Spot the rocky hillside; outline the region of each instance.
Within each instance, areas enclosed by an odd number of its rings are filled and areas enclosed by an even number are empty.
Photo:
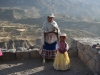
[[[1,32],[1,36],[5,36],[4,37],[8,35],[8,33],[12,36],[19,36],[20,34],[13,30],[16,30],[16,28],[22,28],[26,29],[25,33],[22,34],[25,36],[30,36],[35,37],[37,35],[39,38],[40,36],[41,28],[43,23],[46,19],[46,15],[52,12],[56,15],[55,19],[60,27],[62,32],[66,32],[68,34],[69,38],[74,37],[85,37],[90,36],[92,37],[100,35],[100,32],[98,32],[100,27],[99,23],[98,23],[100,20],[99,14],[100,16],[100,7],[99,0],[80,0],[0,0],[0,20],[4,20],[0,22],[1,29],[4,29],[2,28],[5,24],[5,31]],[[13,26],[16,25],[16,26],[21,25],[18,27],[7,27],[9,26]],[[39,26],[35,28],[34,27],[34,26]],[[6,21],[7,21],[7,23],[3,22]],[[26,24],[27,26],[24,25]]]
[[[92,0],[93,1],[89,0],[88,1],[86,0],[0,0],[0,7],[4,9],[10,8],[11,9],[24,9],[25,12],[30,13],[27,15],[32,14],[30,15],[34,14],[38,16],[42,14],[42,15],[47,14],[51,12],[54,12],[56,14],[65,14],[71,16],[77,17],[78,19],[82,18],[83,19],[87,19],[87,18],[92,20],[99,19],[98,15],[100,15],[100,6],[99,2],[100,2],[99,0],[94,0],[96,1]]]
[[[0,11],[0,19],[2,20],[6,20],[13,21],[17,19],[23,19],[28,18],[39,17],[39,14],[38,13],[36,14],[35,15],[33,11],[33,13],[27,12],[25,10],[21,9],[5,9],[1,8]],[[30,11],[30,10],[29,9],[29,11]],[[35,12],[36,13],[36,10]]]
[[[83,21],[79,21],[75,19],[66,17],[67,18],[64,17],[60,18],[62,17],[58,18],[55,18],[55,20],[58,24],[59,26],[62,30],[67,29],[71,29],[76,31],[74,32],[82,30],[80,31],[84,32],[88,32],[92,33],[96,35],[100,35],[99,28],[100,30],[100,23],[93,22],[89,22],[87,21],[88,22]],[[42,17],[38,18],[34,18],[26,19],[22,19],[14,21],[16,23],[26,24],[35,25],[39,26],[41,28],[43,24],[43,23],[46,19],[46,17]],[[77,34],[77,33],[76,32],[76,34]]]

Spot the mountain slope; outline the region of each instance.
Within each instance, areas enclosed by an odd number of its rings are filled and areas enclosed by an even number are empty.
[[[92,0],[93,1],[89,0],[88,1],[86,0],[0,0],[0,7],[4,7],[7,8],[5,7],[14,8],[28,9],[33,10],[30,12],[33,12],[41,14],[47,14],[51,12],[57,13],[60,14],[65,14],[73,16],[79,16],[94,17],[100,15],[100,4],[97,2],[100,2],[99,0],[94,0],[96,1]],[[31,8],[35,8],[34,10]],[[35,12],[36,11],[38,12]]]

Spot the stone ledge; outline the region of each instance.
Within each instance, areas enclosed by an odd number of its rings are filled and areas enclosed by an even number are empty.
[[[68,53],[69,57],[77,57],[78,55],[78,51],[76,50],[69,50]]]
[[[3,56],[0,58],[3,60],[15,60],[16,58],[16,56],[14,52],[3,52]]]
[[[40,57],[40,55],[38,51],[30,51],[30,58],[36,58]]]
[[[23,59],[30,58],[29,51],[26,52],[26,51],[22,52],[16,52],[16,58],[19,59]]]
[[[78,44],[73,46],[76,46],[73,48],[77,48],[75,50],[77,49],[78,51],[78,55],[81,60],[82,60],[84,64],[88,66],[93,73],[95,73],[100,74],[100,54],[97,50],[97,49],[91,47],[91,45],[95,44],[96,43],[100,43],[100,38],[76,38],[72,40],[76,43],[72,43],[74,44]]]
[[[18,60],[22,59],[35,58],[40,58],[41,56],[38,51],[40,49],[35,48],[34,49],[28,50],[24,50],[20,51],[22,50],[17,50],[17,51],[14,49],[7,50],[5,49],[2,50],[3,54],[3,55],[4,56],[0,57],[0,61],[4,61],[17,60],[18,58]],[[78,51],[76,50],[70,50],[68,51],[69,57],[77,57],[78,55]]]
[[[9,51],[3,51],[3,56],[0,57],[0,61],[8,61],[12,60],[21,59],[33,58],[37,58],[42,57],[38,54],[40,53],[36,50],[30,50],[28,51],[17,51],[13,52]]]

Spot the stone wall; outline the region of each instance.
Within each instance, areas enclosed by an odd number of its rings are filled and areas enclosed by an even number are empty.
[[[33,58],[37,58],[41,57],[38,51],[40,49],[35,48],[34,49],[24,50],[25,51],[21,50],[17,50],[17,51],[13,49],[11,50],[12,49],[8,50],[3,50],[2,53],[3,51],[3,56],[0,57],[0,60],[3,61],[8,61],[12,60],[21,59]]]
[[[75,48],[78,50],[78,54],[79,58],[83,61],[83,63],[89,67],[92,72],[100,74],[100,54],[97,49],[91,47],[92,44],[100,43],[100,38],[74,38],[73,40],[73,44],[75,44],[74,47]]]
[[[72,57],[79,56],[79,57],[83,62],[83,63],[89,67],[92,72],[100,74],[100,55],[97,50],[91,47],[91,45],[96,43],[100,43],[100,38],[76,38],[72,39],[70,50],[68,52],[70,57]],[[0,61],[4,61],[13,60],[20,59],[33,58],[37,58],[41,57],[39,54],[38,50],[39,50],[38,48],[28,49],[29,46],[31,46],[29,43],[28,47],[18,47],[21,46],[17,43],[14,44],[17,44],[13,46],[15,46],[15,49],[2,49],[3,55],[4,56],[0,57]],[[26,41],[23,41],[22,40],[22,44],[21,41],[19,42],[21,45],[25,43],[23,43],[24,42]],[[13,43],[8,43],[10,48],[10,44],[11,44]],[[40,40],[37,41],[40,42]]]

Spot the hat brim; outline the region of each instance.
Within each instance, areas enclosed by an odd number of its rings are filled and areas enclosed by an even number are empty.
[[[56,16],[47,16],[50,17],[54,18]]]
[[[65,36],[66,37],[68,35],[64,34],[60,34],[59,36]]]

